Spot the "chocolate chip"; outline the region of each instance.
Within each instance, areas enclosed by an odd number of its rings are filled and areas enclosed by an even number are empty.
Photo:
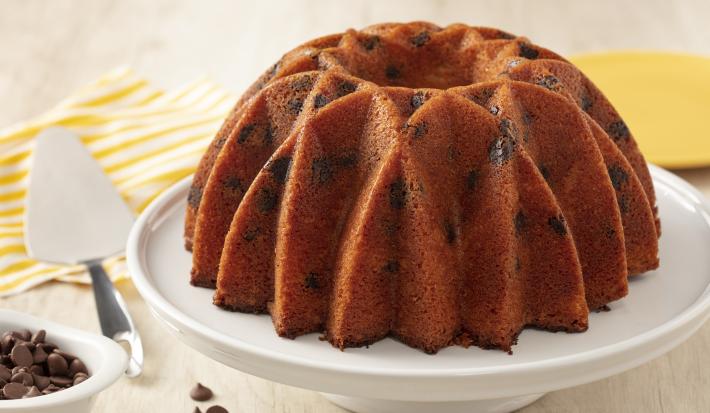
[[[516,36],[512,34],[508,33],[504,31],[499,30],[497,33],[497,38],[500,39],[505,39],[507,40],[514,39]]]
[[[192,399],[196,401],[205,401],[210,400],[213,396],[213,392],[209,388],[204,386],[199,382],[191,389],[189,394]]]
[[[518,257],[515,258],[514,266],[516,271],[520,271],[522,267],[520,258]]]
[[[73,379],[69,377],[65,376],[50,376],[49,379],[50,379],[50,383],[62,388],[71,386],[73,383]]]
[[[290,169],[292,158],[290,157],[283,157],[272,160],[267,163],[266,168],[272,175],[276,181],[282,184],[285,183]]]
[[[302,92],[308,90],[312,86],[313,80],[310,75],[307,75],[296,78],[291,84],[292,90]]]
[[[430,36],[428,32],[424,31],[418,34],[410,39],[410,43],[415,47],[420,47],[424,45],[430,40]]]
[[[452,244],[456,241],[457,237],[457,234],[455,226],[449,221],[445,221],[443,226],[445,237],[447,243]]]
[[[549,182],[550,174],[549,169],[543,164],[541,164],[537,166],[539,170],[544,179]]]
[[[489,110],[492,115],[496,116],[498,115],[500,111],[499,107],[494,105],[495,106],[491,106]]]
[[[73,381],[72,385],[75,386],[87,380],[88,378],[88,376],[79,374],[80,375],[76,375],[73,379]]]
[[[20,383],[26,386],[30,386],[34,384],[33,378],[31,374],[26,372],[18,372],[12,376],[11,381],[10,379],[11,382]]]
[[[21,339],[21,340],[26,342],[31,340],[32,333],[27,329],[21,329],[21,330],[13,332],[13,335],[17,338]]]
[[[477,104],[485,107],[490,99],[494,93],[494,89],[487,88],[478,90],[472,95],[468,98]]]
[[[39,389],[35,386],[32,386],[30,389],[22,398],[28,398],[35,397],[43,395],[42,394]]]
[[[628,181],[629,176],[624,169],[617,165],[613,165],[608,168],[608,173],[613,186],[615,190],[620,191],[622,190],[622,186]]]
[[[466,185],[468,190],[471,191],[475,189],[478,181],[479,175],[478,171],[474,170],[470,170],[466,178]]]
[[[580,102],[580,108],[586,112],[590,110],[592,106],[593,102],[591,98],[587,95],[585,95],[581,97]]]
[[[607,130],[608,134],[615,140],[619,140],[628,138],[629,134],[629,130],[627,126],[623,120],[619,120],[610,124]]]
[[[50,380],[49,377],[42,375],[34,374],[32,375],[34,384],[40,389],[38,390],[44,390],[50,384]]]
[[[269,144],[270,146],[273,141],[275,130],[271,125],[270,125],[263,129],[265,130],[264,131],[263,137],[262,139],[263,145],[268,146]]]
[[[243,189],[241,180],[235,176],[229,176],[224,178],[221,184],[233,194],[240,194],[244,191]]]
[[[254,228],[256,229],[246,231],[242,236],[243,239],[247,241],[252,241],[258,236],[260,232],[260,228]]]
[[[389,201],[392,208],[396,209],[400,209],[404,208],[406,200],[407,192],[404,181],[401,179],[399,179],[389,185]]]
[[[201,199],[202,195],[202,189],[194,185],[190,187],[190,190],[188,196],[188,205],[194,209],[198,209]],[[45,348],[44,345],[43,348]]]
[[[311,165],[312,179],[315,182],[322,184],[327,182],[332,178],[333,172],[330,160],[328,158],[322,157],[313,160]]]
[[[75,360],[72,360],[69,366],[68,376],[73,377],[78,373],[81,373],[88,374],[88,371],[86,367],[82,361],[78,359],[73,359]]]
[[[0,379],[5,380],[3,381],[9,382],[12,376],[11,370],[9,369],[5,366],[0,366]]]
[[[289,100],[287,104],[289,111],[293,114],[297,114],[301,112],[303,105],[303,99],[298,98],[294,98],[290,100]]]
[[[520,43],[519,48],[519,56],[528,59],[535,59],[539,56],[539,52],[529,44],[527,43]]]
[[[319,277],[317,273],[313,272],[309,272],[306,276],[305,279],[304,284],[307,289],[311,289],[312,290],[320,288]]]
[[[8,383],[3,387],[2,392],[5,399],[19,399],[23,397],[27,392],[27,388],[23,385],[19,383],[13,383]]]
[[[385,264],[383,268],[385,272],[392,273],[397,273],[399,270],[399,262],[395,260],[390,260]]]
[[[426,121],[421,121],[421,122],[415,125],[413,125],[409,123],[405,123],[404,127],[405,129],[406,130],[413,129],[414,132],[413,135],[414,138],[420,138],[424,136],[428,131],[428,125]]]
[[[617,197],[617,202],[621,213],[628,213],[629,211],[629,202],[625,195],[622,194],[621,196]]]
[[[35,364],[29,368],[29,373],[42,375],[45,374],[45,371],[42,363],[38,363],[40,364]]]
[[[494,139],[489,146],[488,154],[490,162],[496,166],[500,166],[507,162],[513,155],[516,144],[514,140],[507,136],[502,136]]]
[[[205,413],[229,413],[227,409],[221,406],[217,405],[216,405],[208,408]]]
[[[44,330],[38,330],[31,338],[31,342],[35,344],[41,343],[45,341],[46,335],[46,331]]]
[[[554,90],[558,87],[559,83],[559,81],[555,76],[551,75],[545,75],[535,81],[535,84],[543,87],[549,90]]]
[[[238,134],[237,143],[242,144],[247,141],[247,140],[251,135],[255,129],[257,127],[253,124],[247,124],[242,127]]]
[[[516,140],[518,136],[518,131],[516,126],[510,119],[506,118],[502,119],[499,125],[499,130],[503,136]]]
[[[364,48],[368,51],[370,51],[374,48],[378,46],[380,43],[380,38],[377,36],[371,36],[364,39],[361,39],[360,42]]]
[[[314,107],[317,108],[321,108],[328,104],[329,102],[327,97],[322,94],[317,94],[314,98]]]
[[[423,105],[425,101],[425,97],[423,93],[424,92],[417,92],[411,97],[410,102],[410,104],[414,110],[418,109],[419,107]]]
[[[58,376],[67,374],[68,370],[68,364],[66,359],[59,354],[53,353],[48,356],[47,361],[48,371],[50,376]]]
[[[549,218],[548,222],[549,226],[553,229],[554,232],[561,236],[567,235],[567,228],[565,218],[561,215]]]
[[[195,407],[193,411],[193,413],[202,413],[202,411],[198,408],[200,407]]]
[[[256,201],[258,210],[263,213],[267,213],[272,211],[276,207],[278,199],[277,195],[272,189],[268,188],[262,188],[259,193]]]
[[[338,86],[338,92],[337,90],[338,97],[342,97],[347,95],[356,91],[357,87],[356,85],[350,82],[344,81],[345,82],[341,82]]]
[[[23,343],[14,346],[10,354],[12,360],[17,366],[28,367],[33,364],[33,356],[31,352],[25,344]]]
[[[527,218],[524,213],[520,210],[519,210],[515,216],[514,219],[514,225],[515,231],[518,236],[522,234],[527,224]]]
[[[385,74],[388,79],[396,79],[400,77],[400,71],[395,66],[389,65],[385,70]]]
[[[615,238],[616,234],[616,230],[612,228],[608,228],[605,233],[605,235],[608,239],[612,239]]]
[[[61,388],[56,386],[56,385],[50,383],[50,385],[42,391],[42,394],[48,394],[53,393],[57,391],[61,390]]]

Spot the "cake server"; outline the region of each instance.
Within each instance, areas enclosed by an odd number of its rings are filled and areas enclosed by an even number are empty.
[[[143,351],[140,337],[128,312],[127,307],[121,295],[114,287],[101,264],[103,259],[123,253],[134,216],[101,168],[75,134],[63,128],[48,128],[38,135],[31,168],[24,223],[24,238],[28,256],[44,262],[87,266],[90,274],[102,333],[110,339],[130,345],[130,362],[125,374],[130,377],[141,375],[143,364]]]

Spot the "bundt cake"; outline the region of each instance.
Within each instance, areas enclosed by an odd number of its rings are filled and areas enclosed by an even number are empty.
[[[456,24],[443,28],[424,22],[380,25],[315,39],[289,52],[251,86],[234,108],[200,162],[189,193],[185,230],[186,247],[193,252],[192,285],[217,288],[213,303],[227,310],[271,314],[277,334],[289,338],[318,331],[339,348],[368,345],[389,335],[429,353],[453,344],[510,350],[522,328],[532,326],[553,331],[581,332],[588,328],[588,313],[628,294],[627,276],[657,268],[659,225],[651,176],[628,128],[599,90],[575,67],[559,55],[501,30]]]

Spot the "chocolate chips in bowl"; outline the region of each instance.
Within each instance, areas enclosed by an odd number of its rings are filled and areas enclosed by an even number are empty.
[[[80,358],[63,351],[55,344],[47,340],[45,330],[38,330],[34,334],[27,329],[14,331],[4,331],[0,337],[0,400],[20,399],[40,396],[60,391],[79,384],[88,379],[89,373],[87,368]]]

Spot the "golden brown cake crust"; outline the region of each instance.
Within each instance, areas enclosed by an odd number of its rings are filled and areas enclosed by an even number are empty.
[[[579,332],[587,329],[588,308],[599,308],[628,294],[627,276],[658,267],[658,228],[652,182],[645,162],[623,121],[597,88],[571,64],[553,52],[496,29],[453,25],[443,28],[424,22],[384,24],[317,39],[290,51],[244,94],[204,155],[191,188],[185,227],[186,246],[193,251],[192,284],[217,288],[213,302],[228,310],[271,313],[278,335],[291,338],[317,331],[339,348],[371,344],[389,335],[431,354],[451,344],[510,350],[522,328],[533,326],[553,331]]]

